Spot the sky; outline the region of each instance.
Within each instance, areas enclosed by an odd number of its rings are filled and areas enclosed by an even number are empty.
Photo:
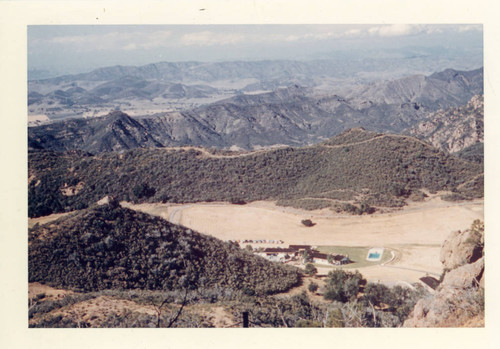
[[[142,65],[154,62],[252,60],[271,60],[276,59],[307,60],[343,57],[355,58],[405,55],[419,53],[456,56],[476,54],[482,57],[483,45],[483,25],[465,24],[428,25],[418,24],[379,24],[343,25],[32,25],[28,26],[28,69],[55,71],[59,73],[78,73],[105,66],[120,65]]]

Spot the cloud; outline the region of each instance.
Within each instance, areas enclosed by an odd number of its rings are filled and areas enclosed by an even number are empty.
[[[451,25],[421,24],[396,24],[382,25],[371,25],[277,26],[231,26],[188,28],[172,26],[163,28],[152,26],[143,26],[120,28],[106,27],[98,28],[93,31],[86,30],[86,34],[60,35],[47,37],[39,36],[30,40],[29,48],[36,49],[47,48],[51,50],[64,50],[78,52],[107,51],[121,51],[132,52],[140,50],[150,50],[164,48],[174,49],[183,47],[197,48],[220,47],[226,45],[249,45],[254,46],[284,43],[293,44],[323,42],[346,39],[352,41],[359,40],[363,41],[378,37],[387,39],[415,35],[429,35],[443,33],[458,33],[476,31],[482,31],[482,26],[474,24]]]
[[[362,30],[360,29],[350,29],[352,30],[345,31],[343,34],[343,35],[348,37],[359,36],[364,34]]]
[[[459,32],[478,31],[482,31],[483,30],[483,26],[480,24],[470,24],[468,25],[460,25],[458,29]]]
[[[465,25],[445,24],[441,25],[435,24],[394,24],[392,25],[382,25],[370,27],[367,32],[370,36],[389,37],[407,36],[423,34],[425,35],[438,34],[447,32],[448,33],[460,33],[468,31],[482,31],[482,25],[470,24]]]
[[[372,27],[368,29],[368,33],[373,36],[388,37],[405,36],[418,34],[426,32],[426,26],[422,25],[400,24],[394,24],[392,25],[388,25]]]
[[[137,50],[138,48],[136,44],[135,43],[131,43],[129,44],[128,44],[122,48],[123,50],[128,51]]]
[[[235,44],[243,42],[248,41],[248,37],[242,34],[234,33],[220,33],[208,31],[201,31],[203,32],[198,32],[186,34],[182,35],[180,39],[180,43],[187,46],[205,46],[224,45],[228,45]]]
[[[102,34],[64,36],[59,36],[47,40],[47,43],[59,46],[68,46],[77,51],[83,52],[97,50],[122,50],[129,51],[143,49],[151,49],[165,46],[168,44],[167,40],[173,34],[169,31],[139,32],[117,32],[119,31]]]

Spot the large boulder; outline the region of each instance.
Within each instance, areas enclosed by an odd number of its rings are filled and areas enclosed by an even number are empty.
[[[421,299],[418,301],[409,317],[404,323],[403,327],[473,327],[484,326],[484,321],[477,321],[484,318],[484,294],[482,289],[474,287],[468,288],[458,288],[446,287],[432,297]],[[475,319],[475,321],[470,320]]]
[[[475,262],[482,257],[482,246],[478,245],[476,240],[474,231],[470,230],[463,231],[456,231],[450,234],[443,244],[440,255],[440,259],[445,270],[451,270],[466,264]]]
[[[463,232],[457,231],[450,234],[443,244],[440,257],[445,273],[436,293],[432,296],[419,300],[408,318],[404,323],[404,327],[479,327],[484,326],[484,259],[483,255],[484,235],[484,225],[476,220],[469,229]]]
[[[445,277],[440,285],[438,290],[449,288],[462,288],[479,287],[483,283],[484,263],[484,257],[471,264],[467,264],[460,267],[454,269],[445,274]]]

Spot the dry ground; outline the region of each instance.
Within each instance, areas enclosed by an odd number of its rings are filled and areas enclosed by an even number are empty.
[[[442,201],[438,195],[430,195],[426,202],[412,203],[403,209],[388,213],[358,216],[340,215],[328,210],[308,211],[279,207],[269,202],[255,202],[245,205],[232,205],[225,203],[209,203],[178,205],[166,204],[144,204],[138,205],[122,204],[129,207],[162,217],[174,223],[180,224],[200,232],[224,240],[242,240],[247,239],[284,240],[283,247],[293,244],[382,247],[391,248],[395,253],[395,259],[387,264],[363,268],[359,271],[371,281],[377,281],[393,284],[400,282],[407,283],[415,282],[421,277],[427,274],[438,277],[442,271],[439,255],[442,243],[452,231],[467,229],[474,219],[483,219],[484,211],[483,200],[455,203]],[[310,218],[316,225],[308,228],[301,224],[301,219]],[[254,247],[278,246],[275,244],[253,244]],[[326,273],[331,269],[318,267],[320,273]]]
[[[28,221],[28,228],[31,228],[38,223],[38,224],[42,225],[49,222],[53,221],[57,219],[65,216],[71,213],[72,212],[66,212],[64,213],[56,213],[46,216],[34,218],[29,218]]]
[[[178,205],[168,204],[150,204],[132,205],[126,202],[121,205],[153,214],[224,240],[263,239],[283,240],[285,244],[279,245],[285,247],[290,244],[302,244],[344,246],[384,247],[389,249],[394,253],[394,257],[390,262],[362,268],[358,270],[371,282],[381,282],[389,285],[402,284],[409,285],[426,275],[438,277],[442,270],[439,258],[442,243],[453,230],[468,228],[474,219],[483,219],[484,212],[483,199],[470,202],[454,203],[441,201],[436,194],[421,203],[412,203],[403,209],[388,213],[374,214],[370,216],[356,216],[340,215],[330,210],[308,211],[279,207],[271,202],[256,202],[242,206],[223,203],[209,203]],[[59,308],[30,320],[30,324],[36,323],[47,317],[60,315],[73,317],[75,321],[85,321],[97,327],[108,316],[129,311],[152,315],[156,314],[154,307],[150,305],[141,305],[131,301],[116,299],[106,296],[101,296],[96,298]],[[37,283],[29,283],[29,304],[63,298],[73,292],[53,288]],[[212,308],[196,307],[207,318],[207,322],[216,327],[230,327],[235,321],[234,317],[222,307]],[[314,282],[321,286],[325,283],[322,277],[305,277],[302,285],[278,296],[289,296],[306,290],[310,282]],[[29,227],[38,222],[42,224],[60,217],[62,215],[53,215],[29,220]],[[317,225],[307,228],[301,224],[301,219],[310,218]],[[327,274],[332,268],[318,267],[319,274]],[[320,295],[308,293],[315,301],[324,301]],[[254,247],[279,246],[275,244],[253,244]]]
[[[158,308],[151,304],[140,304],[130,300],[120,299],[109,296],[98,296],[98,297],[53,309],[46,313],[40,313],[29,319],[29,325],[34,326],[45,320],[58,316],[72,319],[76,324],[80,324],[86,323],[92,327],[102,327],[104,322],[109,317],[116,317],[130,312],[149,315],[156,317]],[[231,314],[222,306],[215,307],[205,304],[200,305],[189,305],[185,307],[185,312],[200,313],[205,319],[205,323],[221,328],[230,327],[237,322]],[[41,304],[47,301],[58,300],[75,293],[68,290],[58,289],[38,283],[30,283],[28,288],[30,305]],[[162,308],[162,314],[168,314],[173,317],[177,310],[178,304],[168,309]],[[132,326],[132,322],[128,325]]]

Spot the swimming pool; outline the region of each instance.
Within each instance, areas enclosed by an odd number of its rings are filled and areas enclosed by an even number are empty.
[[[370,250],[368,252],[366,260],[371,261],[380,261],[382,257],[384,249],[385,248],[378,247],[374,247],[376,248],[370,248]]]

